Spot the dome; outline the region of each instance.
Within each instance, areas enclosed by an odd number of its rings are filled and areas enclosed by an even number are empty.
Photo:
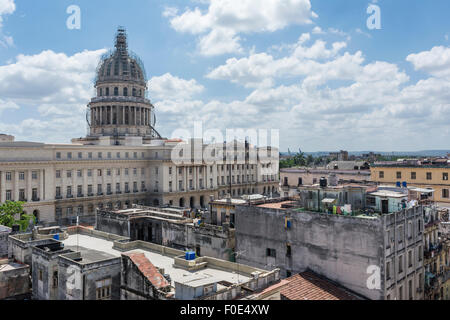
[[[96,84],[104,82],[129,81],[140,83],[142,85],[146,86],[147,80],[145,69],[143,64],[137,56],[128,50],[127,41],[127,35],[124,28],[119,28],[116,35],[115,49],[102,57],[97,70]]]

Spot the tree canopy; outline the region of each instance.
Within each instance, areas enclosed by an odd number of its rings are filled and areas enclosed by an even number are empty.
[[[24,214],[23,206],[25,202],[8,201],[0,205],[0,224],[11,228],[14,225],[19,225],[21,230],[22,231],[26,231],[31,223],[36,224],[36,218],[32,215]],[[17,221],[16,217],[20,217]]]

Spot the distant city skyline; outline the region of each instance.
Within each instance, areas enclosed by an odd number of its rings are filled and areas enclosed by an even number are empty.
[[[44,142],[69,143],[70,139],[86,135],[86,105],[94,94],[93,81],[99,57],[113,46],[113,37],[118,25],[126,27],[129,38],[129,47],[141,57],[146,67],[150,92],[149,97],[156,108],[157,130],[169,138],[176,128],[192,129],[194,121],[203,121],[204,128],[215,128],[224,131],[231,128],[280,129],[280,151],[303,149],[313,153],[322,150],[372,150],[405,152],[449,149],[450,91],[449,2],[442,0],[429,3],[417,0],[382,1],[258,0],[164,1],[160,0],[132,2],[123,7],[123,1],[113,0],[105,3],[89,1],[36,1],[0,0],[0,133],[15,135],[17,140]],[[380,8],[381,29],[369,30],[367,7],[372,4]],[[80,29],[69,29],[66,22],[72,15],[66,10],[74,4],[80,9]]]

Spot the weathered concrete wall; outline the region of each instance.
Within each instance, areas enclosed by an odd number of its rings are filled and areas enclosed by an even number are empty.
[[[30,292],[30,282],[29,275],[30,269],[28,265],[21,265],[13,263],[11,269],[6,271],[2,271],[2,269],[6,269],[7,265],[8,264],[0,265],[0,300],[7,299],[13,299],[18,296],[28,295]]]
[[[102,211],[96,213],[96,230],[114,234],[126,237],[130,237],[129,230],[129,223],[128,216],[125,215],[111,214]]]
[[[97,289],[96,282],[111,278],[111,300],[120,300],[120,275],[121,269],[120,258],[116,258],[108,260],[82,265],[63,257],[59,257],[58,264],[59,277],[58,299],[61,300],[97,300]]]
[[[125,256],[122,256],[121,261],[121,300],[166,300],[166,294],[157,290],[143,274],[139,270],[129,257]]]
[[[33,299],[40,300],[58,300],[58,285],[54,281],[54,276],[59,277],[58,266],[58,255],[73,252],[69,249],[65,249],[53,252],[45,252],[33,246],[32,251],[32,283]]]
[[[0,226],[0,258],[4,257],[8,255],[8,235],[10,234],[11,230],[12,229],[2,226]]]
[[[384,235],[382,221],[313,213],[252,207],[237,206],[236,219],[236,251],[243,253],[237,257],[239,263],[246,264],[265,269],[280,268],[284,277],[289,270],[292,274],[304,271],[307,267],[319,274],[323,275],[362,295],[372,299],[380,299],[384,294],[379,290],[368,290],[367,285],[367,268],[372,265],[380,266],[383,275],[384,261],[383,251]],[[276,257],[267,256],[267,248],[276,249]],[[285,229],[285,221],[286,215],[291,221],[291,229]],[[291,244],[291,257],[287,257],[287,244]]]
[[[29,265],[32,270],[32,247],[35,246],[44,245],[49,243],[53,243],[55,240],[50,239],[32,240],[32,234],[25,234],[21,235],[9,236],[8,241],[9,246],[8,249],[9,253],[8,254],[9,258],[14,259],[19,262]]]

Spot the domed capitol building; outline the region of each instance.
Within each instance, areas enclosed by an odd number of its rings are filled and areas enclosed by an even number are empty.
[[[15,141],[13,136],[0,133],[0,203],[7,201],[24,201],[26,213],[35,215],[40,225],[71,225],[79,217],[81,223],[94,224],[96,208],[123,209],[135,204],[157,206],[169,206],[200,209],[207,208],[210,200],[224,198],[229,194],[236,199],[250,194],[274,195],[278,193],[279,182],[278,167],[278,150],[268,148],[268,156],[264,159],[258,156],[253,162],[247,155],[253,152],[258,153],[259,149],[247,143],[237,141],[207,145],[201,140],[197,141],[205,151],[206,146],[216,154],[226,154],[227,163],[221,160],[212,163],[190,156],[181,164],[172,160],[173,150],[181,144],[188,146],[194,145],[193,140],[185,142],[163,138],[156,129],[155,108],[147,97],[148,83],[144,66],[140,59],[128,50],[127,37],[124,28],[118,28],[114,50],[103,56],[99,64],[95,81],[96,95],[88,105],[86,117],[89,129],[86,138],[73,139],[71,144],[51,144]]]

